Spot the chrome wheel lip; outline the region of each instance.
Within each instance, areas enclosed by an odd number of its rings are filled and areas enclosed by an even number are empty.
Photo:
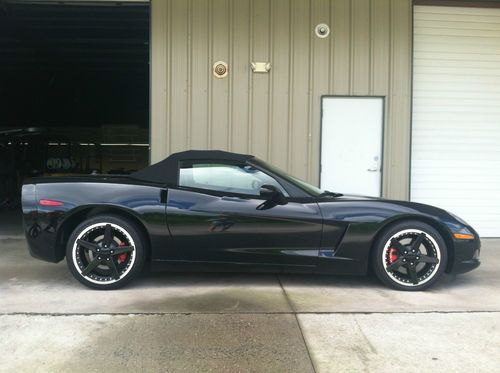
[[[92,225],[84,229],[77,237],[74,241],[72,252],[72,258],[74,266],[81,277],[90,282],[101,285],[106,285],[113,284],[119,281],[125,277],[132,269],[136,260],[135,249],[136,246],[134,241],[130,234],[122,227],[114,223],[108,222],[101,222]],[[116,230],[122,233],[126,238],[129,242],[134,248],[130,253],[130,261],[125,271],[121,273],[118,279],[114,278],[110,280],[96,280],[87,275],[88,276],[82,275],[82,270],[78,264],[77,255],[77,250],[79,246],[77,243],[79,240],[91,231],[101,227],[105,229],[106,225],[110,225],[112,229]]]
[[[382,262],[385,273],[395,282],[400,285],[407,287],[415,287],[420,286],[430,281],[437,274],[438,270],[441,265],[441,249],[440,247],[432,235],[422,230],[418,229],[406,229],[396,233],[390,237],[386,243],[382,252]],[[387,270],[388,265],[385,259],[387,255],[388,251],[391,246],[392,240],[406,234],[425,234],[426,239],[430,241],[434,247],[436,251],[436,257],[439,261],[435,266],[433,272],[428,276],[424,279],[420,281],[416,284],[409,282],[402,281],[398,278],[390,271]]]

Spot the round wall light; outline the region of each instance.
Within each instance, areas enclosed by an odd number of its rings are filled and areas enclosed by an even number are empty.
[[[213,73],[216,78],[223,78],[227,76],[228,74],[228,65],[226,62],[222,61],[218,61],[213,64]]]
[[[320,38],[325,38],[329,36],[330,32],[330,28],[327,24],[321,23],[322,24],[318,24],[315,28],[315,34]]]

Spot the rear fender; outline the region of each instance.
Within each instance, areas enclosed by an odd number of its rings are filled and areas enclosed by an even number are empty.
[[[60,223],[57,233],[56,244],[56,256],[60,260],[64,259],[67,242],[71,234],[79,224],[88,219],[97,215],[110,214],[122,217],[133,223],[138,229],[144,240],[145,245],[147,249],[148,257],[150,257],[151,251],[151,247],[150,236],[145,224],[142,220],[139,215],[132,210],[113,205],[101,205],[92,205],[80,206],[70,211]]]

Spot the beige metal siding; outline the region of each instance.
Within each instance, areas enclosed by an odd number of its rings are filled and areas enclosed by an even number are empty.
[[[409,0],[152,0],[152,97],[151,160],[155,162],[176,151],[199,148],[221,149],[254,154],[318,185],[320,165],[321,95],[386,95],[386,109],[383,195],[395,198],[407,198],[409,158],[412,6]],[[212,64],[220,59],[229,63],[229,76],[224,79],[215,79],[212,74]],[[271,62],[271,72],[254,74],[249,67],[251,61]],[[322,40],[314,35],[314,25],[326,22],[331,28],[331,36]]]

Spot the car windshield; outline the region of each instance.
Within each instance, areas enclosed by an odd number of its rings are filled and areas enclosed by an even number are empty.
[[[296,186],[312,196],[316,197],[329,195],[336,196],[336,193],[332,193],[328,191],[323,190],[308,183],[295,177],[290,175],[284,171],[258,158],[254,158],[253,160],[256,164],[260,165],[274,174]]]

